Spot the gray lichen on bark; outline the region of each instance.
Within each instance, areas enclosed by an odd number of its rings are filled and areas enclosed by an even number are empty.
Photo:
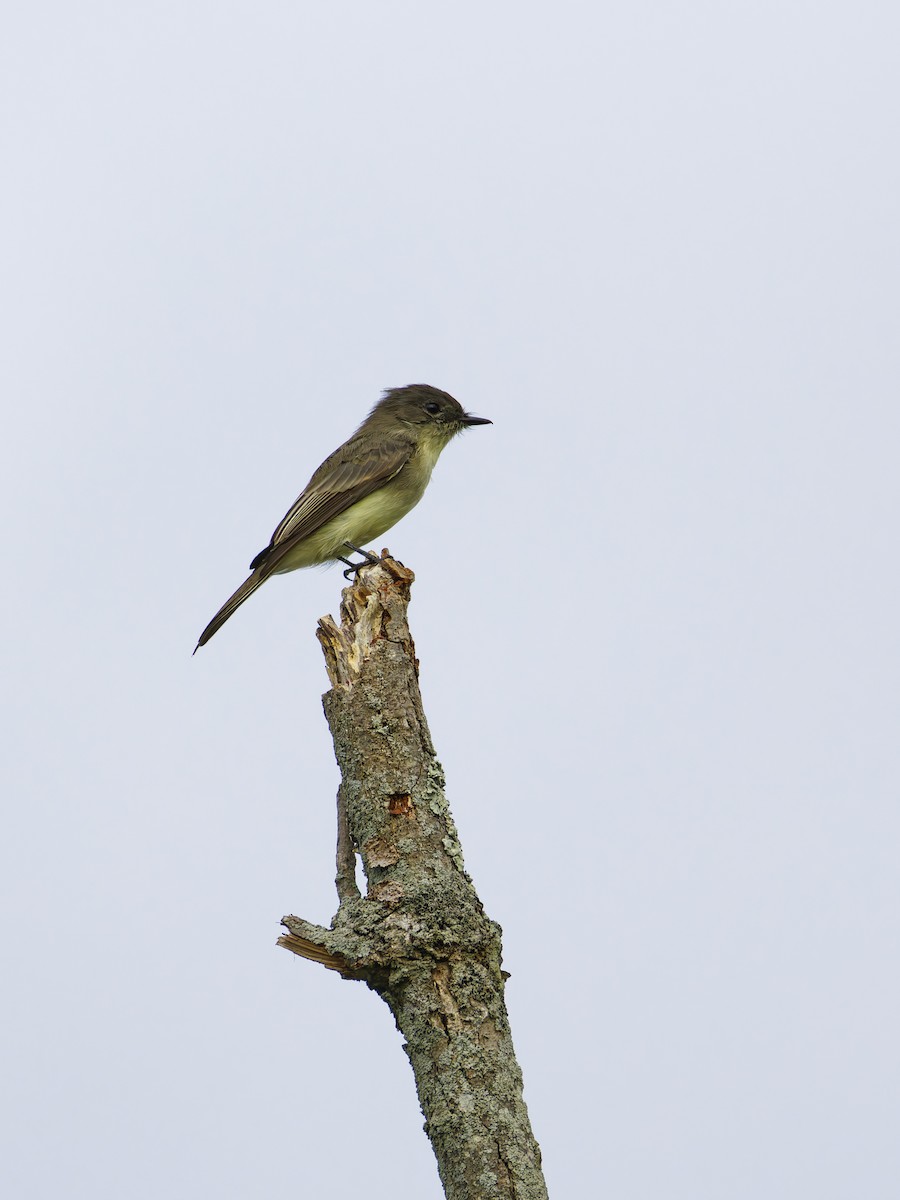
[[[278,943],[297,954],[366,983],[386,1001],[403,1036],[446,1196],[454,1200],[539,1200],[547,1194],[523,1096],[521,1072],[515,1058],[504,1000],[500,927],[487,917],[464,866],[459,838],[444,794],[444,777],[430,737],[418,685],[418,664],[406,616],[413,574],[385,553],[380,562],[363,568],[343,594],[340,627],[329,616],[320,620],[318,634],[332,687],[323,700],[339,766],[337,876],[339,907],[329,929],[289,915],[282,920],[288,931]],[[362,897],[355,883],[355,854],[361,858],[368,885]]]

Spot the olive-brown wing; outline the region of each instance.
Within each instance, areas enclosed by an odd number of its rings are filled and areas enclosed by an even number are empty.
[[[251,570],[264,565],[267,575],[294,546],[351,506],[389,481],[407,464],[415,448],[415,442],[405,439],[387,439],[353,452],[352,444],[337,452],[323,463],[274,531],[269,545],[254,558],[250,565]]]

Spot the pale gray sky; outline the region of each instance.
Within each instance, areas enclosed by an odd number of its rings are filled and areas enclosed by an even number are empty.
[[[335,764],[319,701],[327,682],[313,628],[339,601],[339,571],[302,572],[268,583],[194,659],[195,640],[320,460],[350,433],[385,386],[427,381],[496,422],[449,447],[423,504],[383,540],[418,575],[411,612],[427,709],[471,873],[489,912],[504,928],[510,1016],[551,1194],[630,1200],[895,1197],[900,1189],[900,863],[898,475],[898,8],[886,3],[383,4],[37,3],[8,12],[0,55],[2,89],[4,644],[2,1073],[0,1191],[14,1198],[435,1198],[441,1192],[400,1039],[376,996],[274,948],[283,912],[325,922],[332,916]]]

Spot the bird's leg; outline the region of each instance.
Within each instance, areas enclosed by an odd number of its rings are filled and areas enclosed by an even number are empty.
[[[348,541],[342,543],[352,551],[364,556],[368,565],[373,565],[381,561],[380,557],[362,548],[356,546]]]
[[[338,556],[339,560],[347,565],[348,569],[343,572],[344,577],[349,580],[356,575],[363,566],[376,564],[380,561],[379,557],[364,549],[358,547],[346,540],[343,544],[352,551],[364,556],[364,561],[359,563],[354,563],[345,558]]]

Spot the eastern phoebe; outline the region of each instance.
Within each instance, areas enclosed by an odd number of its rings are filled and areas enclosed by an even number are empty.
[[[343,555],[384,534],[420,501],[439,455],[453,437],[467,427],[493,423],[486,419],[469,415],[451,395],[428,385],[418,384],[387,390],[352,437],[322,463],[273,533],[269,545],[250,562],[251,573],[206,626],[195,650],[206,643],[235,611],[270,575],[341,560],[354,567]]]

